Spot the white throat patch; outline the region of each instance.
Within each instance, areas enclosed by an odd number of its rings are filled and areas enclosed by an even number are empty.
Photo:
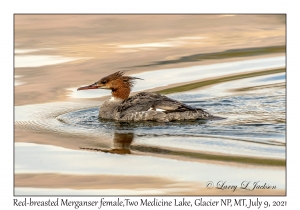
[[[119,102],[123,101],[123,99],[114,97],[111,97],[109,101],[114,102]]]

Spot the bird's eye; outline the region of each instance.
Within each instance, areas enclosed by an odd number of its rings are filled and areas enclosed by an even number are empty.
[[[102,83],[103,84],[104,84],[108,81],[104,80],[100,82]]]

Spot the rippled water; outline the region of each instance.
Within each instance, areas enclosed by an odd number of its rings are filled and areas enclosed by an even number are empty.
[[[169,148],[181,151],[186,150],[190,151],[223,155],[229,155],[278,159],[285,159],[285,133],[286,129],[285,118],[285,73],[280,73],[232,81],[211,86],[207,88],[169,95],[169,97],[182,101],[192,106],[202,108],[214,115],[223,117],[226,119],[206,121],[202,120],[170,122],[166,123],[150,122],[127,123],[98,119],[99,105],[87,109],[85,104],[66,103],[62,104],[34,105],[16,107],[16,122],[18,126],[61,133],[101,137],[105,136],[112,139],[110,143],[106,143],[106,148],[119,143],[115,141],[121,141],[127,137],[121,134],[132,134],[131,140],[122,145],[128,149],[143,151],[155,148]],[[153,153],[162,153],[163,151],[156,151]]]

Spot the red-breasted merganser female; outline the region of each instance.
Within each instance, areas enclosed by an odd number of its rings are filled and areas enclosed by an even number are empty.
[[[207,112],[200,108],[195,108],[178,101],[157,93],[152,93],[142,92],[130,97],[129,96],[132,88],[136,79],[140,79],[140,78],[128,76],[123,76],[125,72],[123,71],[118,71],[101,79],[93,84],[79,88],[76,90],[99,89],[109,89],[112,91],[112,95],[111,99],[106,101],[100,106],[99,117],[105,119],[111,119],[119,121],[153,121],[166,122],[178,120],[212,119],[215,117]]]

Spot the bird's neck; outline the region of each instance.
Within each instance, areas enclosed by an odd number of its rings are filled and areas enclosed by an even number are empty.
[[[120,88],[112,89],[112,98],[117,99],[124,100],[128,98],[130,94],[130,87],[118,87]]]

